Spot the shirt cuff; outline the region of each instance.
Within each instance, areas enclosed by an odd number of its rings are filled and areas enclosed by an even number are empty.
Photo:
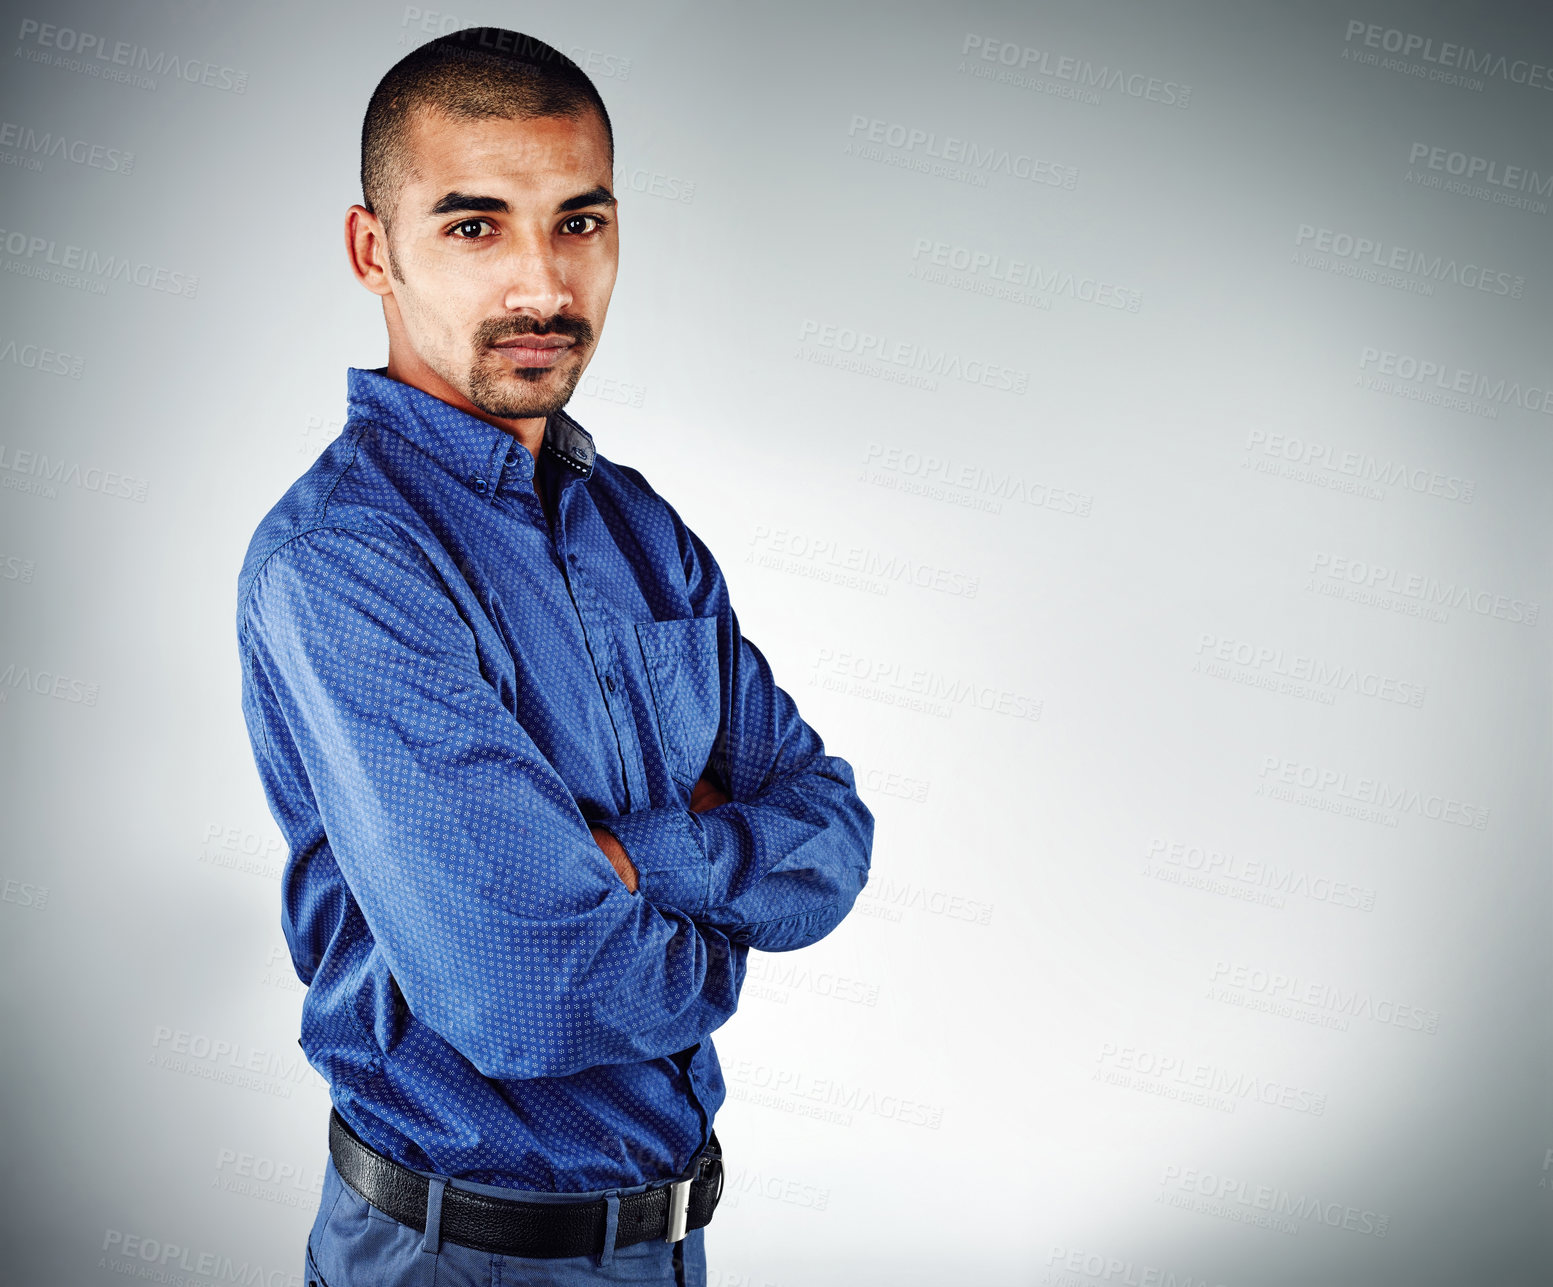
[[[705,909],[709,898],[711,866],[697,822],[690,811],[677,808],[649,808],[613,818],[596,820],[593,824],[611,832],[624,848],[638,874],[638,891],[655,903],[676,908],[693,917]]]

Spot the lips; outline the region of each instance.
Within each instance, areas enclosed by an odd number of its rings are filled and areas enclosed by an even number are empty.
[[[572,338],[559,335],[524,335],[493,345],[493,349],[519,367],[543,367],[553,365],[575,342]]]

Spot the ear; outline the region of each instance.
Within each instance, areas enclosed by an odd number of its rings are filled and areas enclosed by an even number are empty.
[[[347,256],[354,275],[369,291],[380,296],[392,294],[387,262],[388,249],[386,232],[377,216],[360,204],[350,206],[345,219],[345,236]]]

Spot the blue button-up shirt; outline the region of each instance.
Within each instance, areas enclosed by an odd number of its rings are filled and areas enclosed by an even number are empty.
[[[680,1174],[705,1144],[726,1091],[711,1036],[735,1011],[750,949],[785,952],[817,941],[841,922],[868,877],[874,823],[847,762],[829,754],[740,626],[713,555],[639,472],[597,455],[590,435],[563,411],[549,416],[537,459],[508,433],[378,371],[350,369],[347,426],[257,526],[240,575],[237,618],[245,718],[269,805],[290,849],[282,878],[283,930],[305,993],[299,1042],[345,1119],[368,1143],[407,1166],[488,1184],[568,1193],[631,1185]],[[613,831],[640,872],[632,893],[590,835],[590,823]],[[693,813],[691,789],[704,772],[731,802]]]

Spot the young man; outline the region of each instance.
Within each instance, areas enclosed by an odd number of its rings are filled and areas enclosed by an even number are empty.
[[[290,848],[282,886],[284,934],[306,992],[300,1045],[331,1087],[330,1160],[306,1258],[308,1284],[704,1282],[703,1232],[721,1189],[720,1147],[712,1121],[726,1094],[711,1036],[735,1011],[749,949],[788,951],[821,939],[845,917],[868,876],[874,823],[845,760],[830,756],[738,625],[717,561],[638,471],[606,460],[563,408],[594,353],[616,277],[618,250],[610,120],[589,78],[550,46],[512,31],[480,27],[432,41],[391,68],[372,96],[362,132],[363,203],[348,211],[345,243],[356,278],[381,299],[390,345],[385,369],[349,371],[346,429],[259,524],[240,575],[237,616],[245,717],[270,806]]]

